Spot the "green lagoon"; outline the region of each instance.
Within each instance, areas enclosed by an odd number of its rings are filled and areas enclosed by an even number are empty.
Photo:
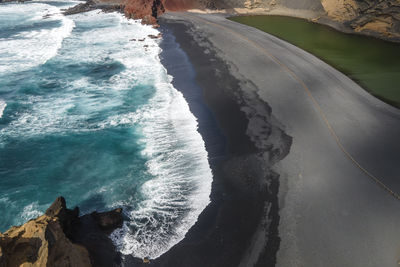
[[[374,38],[359,35],[342,33],[330,27],[311,22],[303,19],[280,16],[242,16],[230,18],[231,20],[254,27],[278,37],[291,43],[313,54],[337,69],[344,73],[359,84],[366,90],[375,96],[392,105],[400,108],[400,44],[388,42]]]

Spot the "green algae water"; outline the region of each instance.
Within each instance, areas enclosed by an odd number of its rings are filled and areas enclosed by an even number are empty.
[[[369,37],[351,34],[342,33],[330,27],[307,21],[303,19],[280,16],[242,16],[230,18],[231,20],[254,27],[291,43],[315,55],[334,67],[347,75],[356,82],[373,95],[394,106],[400,108],[400,44],[393,43]]]

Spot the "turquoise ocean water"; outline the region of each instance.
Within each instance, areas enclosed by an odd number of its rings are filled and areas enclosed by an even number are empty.
[[[127,219],[122,229],[116,230],[111,236],[121,253],[142,257],[157,257],[183,238],[188,229],[195,223],[199,214],[209,202],[212,177],[203,140],[197,130],[197,123],[181,93],[171,85],[172,77],[168,76],[159,59],[159,41],[147,38],[149,34],[158,34],[157,30],[133,20],[128,20],[118,13],[103,13],[98,10],[66,17],[60,11],[78,2],[48,1],[19,4],[0,4],[0,231],[4,231],[11,226],[20,224],[43,213],[58,195],[65,196],[69,207],[79,206],[82,213],[123,207]],[[133,39],[146,38],[144,42],[133,41]]]

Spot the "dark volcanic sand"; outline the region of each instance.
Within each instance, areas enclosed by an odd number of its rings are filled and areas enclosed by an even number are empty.
[[[227,61],[232,73],[240,82],[241,107],[249,121],[247,132],[256,145],[257,149],[268,151],[268,141],[271,153],[277,147],[279,156],[284,155],[285,135],[277,129],[268,134],[269,121],[278,122],[294,138],[289,154],[272,167],[279,173],[279,227],[280,247],[276,257],[276,266],[372,266],[395,266],[399,260],[399,246],[400,202],[376,183],[360,169],[360,165],[375,175],[395,191],[399,188],[399,158],[400,148],[398,140],[400,133],[400,111],[371,96],[350,79],[320,60],[296,47],[256,29],[227,20],[223,15],[182,12],[170,12],[162,16],[170,21],[187,21],[195,25],[196,33],[206,34],[206,39],[214,45],[217,55]],[[250,260],[245,253],[240,266],[253,266],[254,260]],[[268,108],[259,98],[267,102],[272,108],[273,116],[262,116],[268,113]],[[244,83],[243,77],[251,79],[251,83]],[[265,245],[253,246],[253,252]],[[271,167],[270,161],[266,161],[264,166]],[[198,43],[202,45],[201,38],[197,38]],[[352,156],[359,165],[354,162],[348,155]]]
[[[184,23],[162,19],[160,23],[163,36],[161,59],[169,74],[174,77],[173,84],[183,94],[199,123],[199,131],[204,139],[214,177],[213,181],[210,204],[199,217],[197,222],[190,230],[184,239],[163,255],[149,264],[143,264],[141,260],[128,256],[124,257],[122,266],[189,266],[194,267],[219,266],[259,266],[274,266],[276,253],[279,247],[278,225],[279,221],[277,196],[279,185],[279,176],[270,170],[272,163],[284,157],[288,152],[292,139],[270,122],[270,108],[253,93],[253,86],[250,82],[233,77],[227,63],[221,60],[205,37],[193,34],[191,26]],[[274,133],[274,139],[268,138]]]

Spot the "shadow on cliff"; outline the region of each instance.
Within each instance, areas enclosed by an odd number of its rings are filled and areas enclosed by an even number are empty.
[[[37,261],[39,257],[39,251],[42,245],[42,242],[40,238],[29,238],[19,237],[17,243],[15,238],[2,238],[0,241],[0,247],[5,248],[2,252],[5,257],[0,257],[0,266],[19,266],[26,262],[33,263]]]

